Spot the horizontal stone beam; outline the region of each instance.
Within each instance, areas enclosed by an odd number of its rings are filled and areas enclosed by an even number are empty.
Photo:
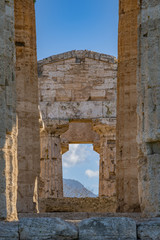
[[[117,204],[116,197],[112,197],[98,198],[100,197],[92,198],[74,198],[65,197],[61,198],[44,198],[40,199],[39,204],[39,210],[41,213],[50,212],[73,212],[71,213],[78,212],[97,212],[102,213],[106,212],[115,213],[117,208]]]
[[[43,121],[48,120],[46,119],[54,120],[58,119],[63,120],[85,119],[89,119],[110,118],[115,118],[116,116],[116,108],[115,104],[112,103],[114,102],[106,101],[89,101],[85,102],[54,102],[54,103],[50,105],[45,103],[40,103],[40,107],[41,117]]]

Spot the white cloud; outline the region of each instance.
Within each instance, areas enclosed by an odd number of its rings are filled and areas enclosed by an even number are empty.
[[[83,162],[87,159],[88,155],[88,150],[86,146],[78,144],[70,144],[69,147],[69,152],[67,152],[67,153],[63,155],[63,166],[66,167],[71,167],[79,163]]]
[[[99,171],[94,171],[89,169],[85,171],[85,173],[89,178],[98,177],[99,177]]]

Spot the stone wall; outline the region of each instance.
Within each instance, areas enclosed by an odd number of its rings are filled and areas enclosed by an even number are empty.
[[[100,153],[101,158],[100,163],[100,187],[99,196],[113,196],[115,193],[115,165],[112,170],[111,164],[115,161],[115,154],[112,154],[111,151],[116,152],[104,143],[113,139],[115,143],[115,134],[114,137],[110,135],[111,128],[115,132],[116,116],[116,87],[117,65],[117,60],[112,56],[107,55],[85,50],[85,51],[80,50],[78,51],[73,51],[53,56],[38,62],[39,84],[39,100],[42,125],[41,138],[41,168],[40,193],[41,197],[48,196],[53,197],[62,197],[63,193],[62,183],[62,173],[61,152],[56,150],[62,148],[62,153],[67,152],[69,143],[92,143],[96,151]],[[114,177],[110,177],[110,172],[114,172]],[[104,148],[108,148],[108,156],[107,152]],[[46,133],[44,143],[44,132]],[[49,142],[46,146],[45,142]],[[109,187],[108,191],[105,190]],[[47,140],[48,133],[48,141]]]
[[[33,201],[33,196],[36,189],[37,178],[39,174],[39,165],[40,151],[39,128],[38,94],[37,68],[36,45],[35,15],[34,6],[33,1],[29,0],[15,0],[15,34],[16,56],[16,82],[17,104],[18,126],[18,138],[17,145],[18,151],[17,155],[18,161],[18,195],[17,204],[18,212],[30,212],[35,211],[35,204]]]
[[[114,57],[107,55],[89,51],[72,51],[65,53],[53,56],[38,62],[39,74],[40,103],[45,103],[46,102],[51,104],[55,102],[64,102],[75,101],[73,102],[99,101],[114,102],[116,97],[117,68],[117,61]]]
[[[6,0],[1,0],[0,3],[0,219],[16,219],[17,217],[16,204],[17,192],[17,163],[16,154],[17,150],[16,145],[17,130],[16,123],[16,105],[15,74],[14,70],[15,58],[14,35],[14,5],[12,0],[4,1]]]
[[[28,239],[33,240],[37,239],[40,240],[44,239],[67,240],[109,240],[107,239],[114,240],[120,239],[123,240],[129,239],[130,240],[159,240],[160,232],[160,219],[152,219],[149,221],[145,221],[137,222],[130,218],[124,217],[114,217],[106,218],[108,217],[98,218],[94,218],[85,219],[75,224],[71,222],[63,220],[59,218],[23,218],[16,222],[9,223],[7,222],[0,222],[0,239],[17,240],[23,240]]]
[[[139,154],[139,196],[141,208],[144,213],[149,214],[160,215],[160,64],[159,66],[160,60],[160,1],[141,0],[141,12],[139,18],[139,36],[138,34],[139,40],[139,51],[138,88],[138,132]]]
[[[87,213],[93,212],[91,213],[96,212],[102,213],[106,212],[110,213],[112,212],[116,212],[117,206],[116,197],[108,197],[104,198],[63,198],[41,199],[39,204],[39,208],[41,213],[48,212],[89,212]]]
[[[137,29],[138,25],[138,20],[139,8],[138,1],[132,0],[119,0],[119,28],[118,37],[119,37],[118,44],[118,69],[117,92],[117,132],[116,136],[117,142],[116,146],[117,176],[117,191],[119,207],[120,211],[139,211],[138,186],[138,165],[137,167],[138,152],[136,139],[137,133],[137,111],[136,113],[137,105],[137,81],[138,51],[138,33]]]

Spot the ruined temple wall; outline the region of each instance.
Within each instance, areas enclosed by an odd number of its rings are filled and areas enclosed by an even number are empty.
[[[100,131],[97,135],[95,128],[93,132],[93,120],[97,120],[97,121],[94,125],[98,124],[97,122],[106,119],[102,125],[116,125],[116,94],[117,72],[117,60],[112,56],[107,55],[85,50],[79,50],[77,51],[72,51],[50,57],[38,62],[39,86],[39,103],[43,130],[47,129],[48,137],[48,143],[52,137],[53,140],[61,137],[63,147],[62,148],[62,152],[68,151],[68,147],[66,143],[80,141],[85,143],[88,140],[95,144],[96,136],[106,134]],[[42,130],[41,139],[41,167],[40,182],[42,183],[40,189],[41,197],[46,196],[51,198],[56,197],[62,197],[61,189],[63,189],[62,186],[58,187],[59,185],[57,174],[59,174],[59,179],[61,179],[62,164],[60,164],[60,151],[58,156],[53,146],[46,148],[43,139],[43,132]],[[94,149],[100,152],[106,152],[103,148],[107,148],[106,139],[102,136],[101,140],[99,137],[98,146],[94,144]],[[115,177],[114,179],[113,190],[105,191],[107,187],[100,191],[100,196],[112,196],[115,192]],[[106,182],[106,173],[99,180],[103,179],[103,187],[107,181],[107,186],[109,186],[109,168],[106,170],[106,163],[104,166],[103,172],[107,172],[108,177]],[[76,134],[73,135],[70,126],[75,126],[75,124],[79,125],[77,130],[82,132],[75,140]],[[110,160],[106,159],[112,154],[101,154],[101,161],[106,162],[110,164]],[[90,129],[86,129],[86,134],[83,133],[80,128],[84,126],[88,122]],[[54,170],[54,175],[49,173],[47,169],[51,169],[51,165]],[[60,131],[63,127],[63,124],[68,125],[69,129],[64,128],[64,132]],[[91,134],[85,139],[87,133]],[[51,183],[53,178],[54,178],[54,184]],[[102,139],[103,144],[99,143]],[[48,180],[47,176],[50,176]],[[43,189],[46,189],[44,193]]]
[[[15,33],[16,55],[16,81],[17,103],[18,127],[18,143],[17,141],[18,153],[17,157],[18,159],[18,195],[17,204],[18,212],[31,212],[35,210],[35,203],[33,203],[33,197],[35,186],[36,178],[39,173],[40,146],[39,133],[39,122],[38,99],[38,91],[37,68],[36,45],[35,15],[34,6],[33,0],[15,0]]]
[[[141,10],[138,21],[138,48],[139,52],[138,56],[139,60],[138,71],[138,82],[137,86],[138,92],[138,128],[137,135],[138,133],[139,155],[139,198],[142,211],[146,214],[160,215],[160,1],[141,0]]]
[[[137,211],[139,207],[138,192],[138,169],[137,167],[138,151],[136,139],[137,131],[137,111],[136,113],[137,105],[137,80],[138,42],[138,20],[139,8],[138,1],[132,0],[119,0],[119,28],[118,51],[118,69],[117,92],[117,137],[116,135],[117,142],[116,146],[117,174],[117,189],[119,208],[120,211]]]
[[[1,0],[0,3],[0,219],[2,218],[10,220],[17,218],[16,203],[17,179],[17,175],[16,146],[16,134],[17,136],[15,102],[16,104],[15,95],[15,75],[14,70],[15,58],[14,35],[14,4],[12,0],[4,1],[6,0]]]
[[[117,66],[117,62],[115,58],[111,56],[103,55],[101,56],[100,54],[87,51],[73,51],[66,53],[55,56],[38,62],[39,68],[39,80],[40,98],[40,102],[48,102],[52,103],[56,101],[62,101],[66,102],[71,101],[113,101],[116,97]],[[88,54],[94,54],[94,58],[88,58]]]
[[[42,130],[40,134],[41,153],[40,164],[40,173],[39,194],[39,198],[47,198],[51,197],[52,198],[56,198],[63,197],[63,187],[62,166],[61,144],[60,137],[53,134],[49,131],[44,131]]]

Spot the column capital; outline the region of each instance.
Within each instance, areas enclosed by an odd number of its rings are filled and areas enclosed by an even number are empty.
[[[45,120],[43,123],[43,128],[41,128],[41,134],[44,130],[44,132],[55,136],[59,136],[68,130],[69,126],[69,121],[67,120]]]
[[[108,137],[114,139],[116,139],[116,119],[101,119],[99,120],[94,120],[92,124],[93,130],[99,134],[101,138],[102,137]]]

